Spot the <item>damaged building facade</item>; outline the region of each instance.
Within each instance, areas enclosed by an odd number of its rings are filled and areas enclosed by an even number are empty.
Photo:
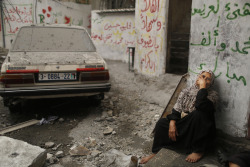
[[[151,0],[135,1],[135,7],[127,2],[113,3],[117,1],[106,1],[98,0],[88,4],[72,2],[56,1],[45,1],[25,0],[18,6],[20,2],[16,0],[5,1],[5,10],[10,11],[2,13],[3,24],[1,32],[5,31],[1,38],[5,38],[5,44],[8,49],[10,42],[18,28],[26,24],[19,20],[19,16],[31,23],[69,23],[86,27],[91,34],[92,38],[95,43],[97,50],[104,58],[114,60],[120,60],[125,62],[129,62],[129,47],[135,48],[134,59],[134,68],[136,72],[147,76],[160,77],[166,73],[176,73],[183,74],[189,72],[191,76],[190,85],[194,82],[196,75],[203,69],[209,69],[213,70],[216,76],[215,89],[220,93],[220,99],[216,114],[217,127],[227,133],[234,136],[243,137],[250,136],[248,131],[249,127],[250,99],[250,74],[248,70],[250,63],[250,38],[248,35],[250,31],[249,27],[250,23],[250,5],[248,1],[244,0],[237,2],[230,0],[214,0],[208,1],[192,0],[188,0],[184,2],[180,0]],[[19,15],[12,9],[18,7],[19,11]],[[0,45],[3,46],[3,39],[0,39]],[[13,20],[12,14],[15,16],[15,23]],[[12,2],[13,6],[9,4],[7,2]]]
[[[33,24],[63,24],[83,26],[90,32],[91,26],[91,3],[87,0],[66,0],[62,1],[52,0],[2,0],[1,3],[1,30],[0,28],[1,33],[0,46],[4,47],[9,49],[11,45],[11,41],[14,39],[15,35],[19,29],[23,26]]]
[[[220,0],[204,1],[194,0],[184,1],[172,0],[168,1],[156,0],[146,0],[144,1],[136,1],[136,5],[135,10],[122,10],[92,11],[92,36],[99,52],[107,59],[120,60],[128,62],[128,47],[135,47],[135,70],[143,75],[160,77],[166,73],[182,73],[189,72],[191,76],[190,85],[194,82],[196,76],[202,69],[209,69],[213,70],[216,76],[215,88],[220,93],[220,99],[216,114],[217,127],[227,133],[234,136],[243,137],[249,136],[248,128],[249,124],[250,101],[249,90],[250,74],[248,70],[250,63],[249,55],[250,45],[249,38],[250,12],[250,4],[245,0],[237,3],[231,0],[224,1]]]

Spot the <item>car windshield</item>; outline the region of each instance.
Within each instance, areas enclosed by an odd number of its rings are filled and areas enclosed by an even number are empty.
[[[12,51],[16,51],[39,52],[50,51],[59,52],[93,52],[96,50],[88,34],[85,30],[82,29],[61,27],[23,27],[19,32],[16,38],[16,40],[12,48]]]

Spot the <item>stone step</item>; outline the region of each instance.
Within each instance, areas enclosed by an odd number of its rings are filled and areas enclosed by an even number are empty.
[[[201,159],[201,160],[195,163],[189,163],[185,161],[185,159],[187,155],[185,154],[181,154],[171,150],[167,149],[161,149],[156,155],[156,156],[151,159],[144,167],[224,167],[217,161],[217,157],[213,155],[207,155]]]

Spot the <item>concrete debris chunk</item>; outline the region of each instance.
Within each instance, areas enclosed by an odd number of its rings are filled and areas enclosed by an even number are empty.
[[[69,151],[70,155],[75,156],[82,155],[80,156],[85,156],[90,154],[92,152],[90,150],[85,147],[80,145],[80,146],[75,147]]]
[[[46,142],[45,144],[45,148],[51,148],[56,144],[53,142]]]
[[[103,166],[122,167],[128,167],[130,163],[131,159],[131,156],[128,156],[124,154],[125,153],[119,151],[115,149],[112,149],[107,152],[103,154],[105,154],[105,158]]]
[[[108,127],[104,130],[103,134],[106,135],[108,135],[112,133],[113,132],[113,128],[109,127]]]
[[[46,160],[46,153],[45,149],[39,148],[41,147],[31,145],[26,142],[25,142],[7,137],[3,136],[0,136],[0,144],[1,142],[0,149],[0,162],[0,166],[17,167],[25,167],[29,166],[42,167],[44,164]]]
[[[49,160],[52,156],[53,158],[53,154],[47,153],[47,158],[45,159]]]
[[[51,149],[54,150],[52,151],[56,151],[62,144],[59,144]]]
[[[89,137],[89,145],[87,146],[91,147],[95,147],[97,144],[96,140],[93,138]]]
[[[114,111],[110,110],[108,111],[107,112],[108,116],[111,117],[113,116],[113,112]]]
[[[53,164],[59,161],[57,158],[52,155],[52,154],[48,156],[48,153],[47,155],[47,159],[46,159],[49,164]]]
[[[91,152],[91,155],[94,157],[98,157],[102,152],[98,150],[95,150]]]
[[[58,158],[62,158],[64,155],[63,151],[59,151],[54,155]]]

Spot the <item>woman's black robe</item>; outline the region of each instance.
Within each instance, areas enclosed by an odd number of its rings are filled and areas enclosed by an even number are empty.
[[[194,152],[197,153],[204,153],[206,149],[212,145],[215,135],[215,124],[214,113],[215,111],[213,103],[207,98],[208,94],[207,89],[200,89],[197,94],[196,99],[195,106],[196,110],[191,112],[186,116],[181,119],[181,114],[173,109],[171,114],[166,117],[168,118],[161,118],[157,123],[155,128],[155,132],[153,145],[152,150],[153,153],[157,153],[162,148],[176,149],[177,148],[183,150],[188,153]],[[178,134],[176,141],[172,141],[169,137],[169,126],[170,120],[176,120],[176,126]]]

